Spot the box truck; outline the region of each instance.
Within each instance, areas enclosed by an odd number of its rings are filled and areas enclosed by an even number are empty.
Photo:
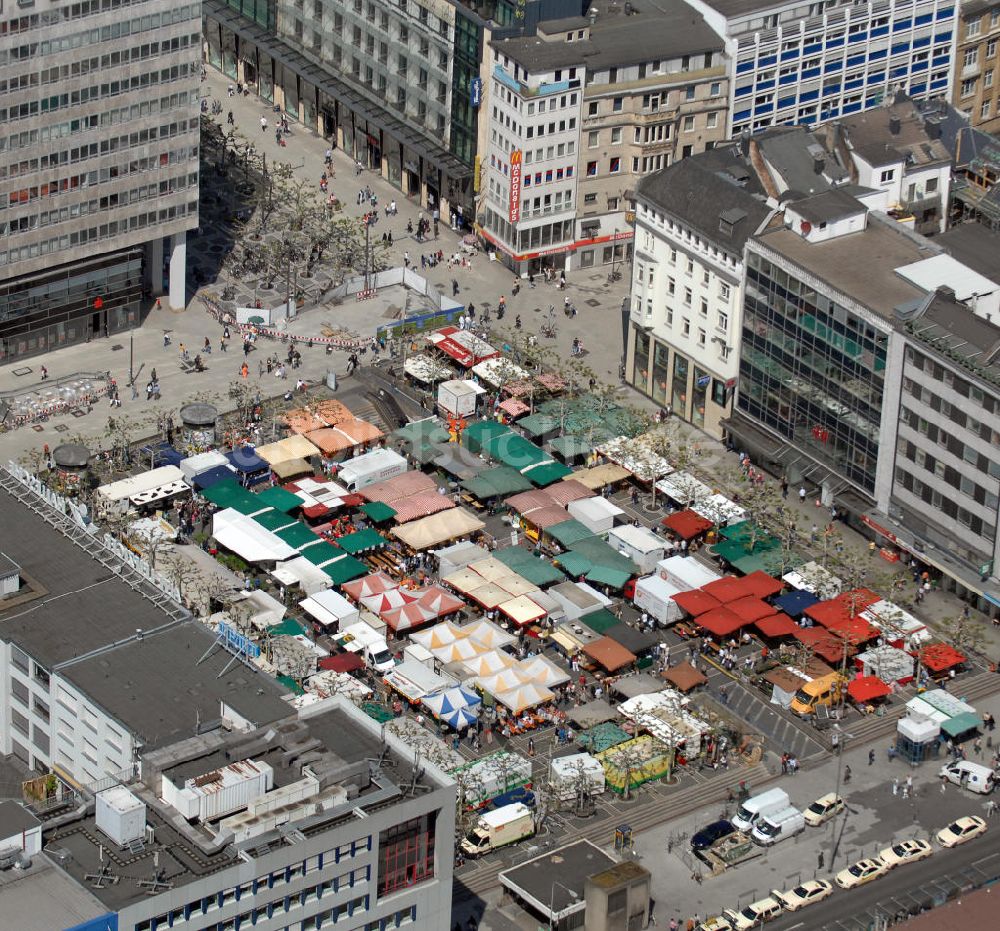
[[[749,832],[760,817],[766,816],[780,811],[790,806],[789,796],[786,791],[780,788],[774,788],[749,798],[741,804],[732,820],[733,825],[740,831]]]
[[[461,842],[460,847],[466,856],[476,857],[532,836],[535,832],[534,817],[530,809],[519,803],[513,803],[483,814],[476,819],[470,831]]]
[[[335,638],[336,642],[346,651],[360,654],[369,668],[381,673],[391,671],[395,665],[395,661],[383,635],[362,620],[342,630]]]
[[[347,488],[349,492],[354,493],[368,486],[394,477],[407,471],[406,459],[391,449],[377,449],[345,461],[338,469],[337,480]]]

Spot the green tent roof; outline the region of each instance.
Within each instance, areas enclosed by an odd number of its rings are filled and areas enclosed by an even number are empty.
[[[606,585],[615,589],[622,589],[632,576],[632,573],[611,567],[601,566],[594,566],[586,575],[587,581],[597,584]]]
[[[979,728],[981,723],[979,718],[975,713],[969,712],[963,712],[948,719],[941,723],[941,730],[951,737],[957,737]]]
[[[281,675],[277,677],[277,681],[290,691],[298,695],[304,694],[304,690],[292,677],[285,675]]]
[[[378,523],[391,519],[396,514],[396,510],[383,502],[374,501],[363,504],[362,509],[371,520]]]
[[[529,469],[524,473],[529,480],[538,486],[547,486],[572,473],[572,469],[562,463],[552,461]]]
[[[309,546],[301,551],[301,555],[315,565],[322,567],[322,564],[345,554],[339,548],[325,541],[321,541],[318,545]]]
[[[569,547],[572,551],[587,558],[594,567],[599,566],[632,574],[636,573],[637,568],[630,558],[619,552],[600,538],[594,536],[577,541]]]
[[[759,550],[749,556],[745,556],[731,563],[734,569],[741,574],[746,575],[759,570],[773,576],[780,577],[793,568],[802,565],[807,561],[805,557],[797,553],[785,551],[781,548],[772,548],[764,550]]]
[[[549,444],[552,450],[565,459],[571,459],[587,455],[593,450],[594,443],[590,438],[574,435],[564,435],[554,439]],[[603,434],[596,441],[606,438]]]
[[[276,531],[276,535],[287,544],[301,550],[319,543],[324,542],[318,535],[314,533],[304,524],[297,521],[292,525]]]
[[[268,633],[272,636],[299,636],[304,635],[305,631],[301,624],[295,619],[290,617],[286,617],[278,624],[268,629]]]
[[[592,531],[576,519],[571,518],[558,524],[546,528],[545,533],[551,536],[564,547],[569,547],[583,539],[594,536]]]
[[[723,539],[732,540],[744,540],[748,538],[751,527],[751,522],[747,520],[743,520],[726,526],[719,529],[718,533]]]
[[[224,480],[201,491],[201,495],[207,500],[221,508],[232,508],[244,514],[251,514],[257,511],[266,510],[269,505],[260,503],[257,496],[252,494],[245,489],[235,480]]]
[[[281,529],[288,528],[298,523],[295,518],[271,508],[260,513],[254,514],[253,519],[266,529],[275,532]]]
[[[436,418],[427,418],[422,420],[409,423],[393,431],[391,435],[393,439],[406,442],[412,446],[429,445],[447,441],[449,437],[448,431],[444,428]]]
[[[517,423],[517,427],[522,430],[527,436],[536,437],[551,432],[559,428],[559,421],[558,417],[551,415],[536,413],[520,419]]]
[[[621,623],[617,617],[606,608],[600,608],[600,609],[582,616],[579,620],[598,635],[604,635],[607,630]]]
[[[496,438],[512,432],[508,426],[492,420],[481,420],[468,425],[462,433],[460,442],[472,452],[481,452]]]
[[[585,576],[590,569],[592,565],[589,559],[581,554],[574,552],[570,550],[556,557],[556,561],[568,575],[575,579],[581,576]]]
[[[713,545],[712,550],[715,555],[733,564],[747,556],[754,556],[780,547],[780,540],[761,531],[758,535],[752,550],[750,550],[750,539],[733,539],[725,540]]]
[[[579,734],[577,738],[578,744],[592,753],[601,752],[631,739],[630,735],[616,724],[612,722],[604,722]]]
[[[339,559],[320,567],[322,571],[336,584],[341,584],[368,574],[371,571],[367,565],[352,556],[344,554]]]
[[[290,513],[303,505],[303,500],[296,495],[279,486],[273,486],[258,493],[256,497],[262,504],[283,512]]]
[[[502,497],[519,492],[528,490],[533,487],[531,482],[516,470],[508,466],[502,465],[484,472],[473,478],[461,482],[461,486],[477,498],[483,500],[495,497]]]
[[[375,549],[385,545],[387,541],[383,536],[373,529],[369,528],[338,538],[337,545],[346,552],[353,554]]]
[[[564,579],[563,573],[549,562],[533,555],[527,550],[521,547],[511,546],[493,552],[494,557],[532,583],[541,587]]]

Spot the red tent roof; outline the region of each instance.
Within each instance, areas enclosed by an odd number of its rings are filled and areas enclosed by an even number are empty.
[[[744,597],[726,604],[727,608],[735,613],[746,623],[756,621],[774,614],[774,607],[755,597]]]
[[[695,622],[701,627],[713,634],[720,637],[728,636],[736,631],[746,623],[742,618],[727,607],[719,607],[698,616]]]
[[[671,597],[682,610],[694,617],[721,606],[719,600],[698,588],[690,591],[680,592]]]
[[[583,652],[610,672],[614,672],[628,665],[636,660],[636,656],[618,642],[607,636],[603,636],[583,646]]]
[[[843,602],[849,609],[853,608],[855,614],[859,614],[873,604],[881,600],[880,596],[869,589],[862,587],[844,592],[837,596],[836,600]]]
[[[745,594],[761,598],[766,598],[777,594],[783,590],[784,586],[783,582],[774,578],[762,570],[757,570],[741,579]]]
[[[853,644],[858,645],[874,638],[878,635],[878,631],[862,618],[857,617],[841,620],[828,626],[829,631],[849,640]]]
[[[698,536],[712,528],[714,522],[689,509],[686,509],[669,515],[663,518],[661,523],[671,531],[683,539],[688,540]]]
[[[364,668],[364,661],[358,653],[347,652],[325,657],[319,660],[318,667],[321,670],[328,670],[345,673],[349,673],[359,669]]]
[[[318,503],[304,508],[303,513],[306,518],[314,520],[322,518],[330,513],[331,509],[327,504]]]
[[[825,627],[848,620],[850,616],[848,606],[837,599],[829,599],[829,600],[817,602],[806,609],[804,614],[819,624]]]
[[[748,593],[744,589],[742,580],[732,576],[728,576],[703,585],[702,590],[718,599],[721,603],[725,604],[743,597]]]
[[[862,703],[889,695],[891,691],[890,687],[877,676],[861,676],[850,681],[847,688],[848,694],[854,701]]]
[[[964,663],[967,658],[953,647],[946,643],[939,642],[926,645],[918,654],[920,662],[933,672],[941,672]]]
[[[797,628],[794,632],[795,638],[806,645],[811,646],[816,655],[832,663],[838,663],[842,660],[845,640],[822,628],[813,628]],[[848,655],[853,655],[854,649],[848,642]]]
[[[793,635],[799,628],[795,621],[786,614],[778,613],[755,621],[754,625],[762,635],[774,638]]]

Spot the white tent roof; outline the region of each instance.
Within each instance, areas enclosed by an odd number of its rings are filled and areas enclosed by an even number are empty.
[[[185,478],[190,481],[198,474],[214,467],[228,465],[229,461],[226,456],[215,450],[196,454],[186,458],[180,462],[179,467]]]
[[[473,366],[472,370],[481,380],[494,387],[512,382],[528,379],[530,374],[507,358],[500,356],[488,359]]]
[[[282,603],[266,592],[259,590],[239,592],[232,596],[229,603],[244,606],[248,613],[250,622],[257,628],[263,630],[277,625],[285,618],[286,608]]]
[[[844,582],[815,561],[811,561],[782,576],[782,580],[786,582],[792,587],[812,593],[823,599],[834,598],[844,590]]]
[[[424,550],[454,539],[483,529],[485,525],[482,521],[465,508],[455,507],[393,528],[392,534],[414,550]]]
[[[665,541],[648,528],[641,526],[637,527],[631,524],[625,524],[610,530],[608,537],[608,543],[613,547],[617,546],[619,541],[643,553],[648,553],[658,549],[662,550],[665,545]]]
[[[283,561],[297,555],[297,551],[251,518],[231,508],[227,508],[213,515],[212,534],[219,544],[235,553],[248,562]]]
[[[623,509],[599,495],[570,502],[568,509],[572,515],[583,522],[587,519],[598,522],[624,514]]]
[[[124,479],[101,486],[97,489],[97,493],[104,503],[112,503],[131,499],[136,503],[144,503],[190,489],[184,479],[184,474],[178,466],[167,465]]]
[[[713,495],[713,489],[693,476],[686,472],[676,472],[662,479],[656,483],[656,489],[681,504],[687,506],[696,501],[710,499]]]
[[[535,682],[530,681],[508,690],[493,694],[496,701],[504,705],[517,714],[526,709],[538,706],[552,700],[555,696],[550,690]]]
[[[407,357],[404,363],[404,370],[407,374],[421,382],[427,383],[449,379],[453,370],[424,354],[418,353]]]
[[[257,455],[272,465],[296,459],[307,459],[320,453],[319,449],[303,436],[295,433],[281,440],[255,448]]]
[[[304,557],[300,556],[286,561],[277,565],[269,574],[282,585],[290,587],[298,584],[307,595],[313,595],[320,591],[330,588],[333,583],[330,577]]]
[[[562,684],[570,680],[570,675],[564,670],[546,657],[541,655],[537,655],[519,662],[516,667],[519,671],[529,675],[532,680],[548,688]]]
[[[341,623],[345,621],[352,622],[360,617],[359,609],[351,602],[339,593],[331,590],[325,590],[314,594],[300,602],[300,607],[325,626]]]
[[[737,523],[747,519],[747,511],[722,494],[714,494],[697,500],[691,507],[692,510],[717,524]]]

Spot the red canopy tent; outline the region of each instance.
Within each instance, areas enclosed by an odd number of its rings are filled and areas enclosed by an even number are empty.
[[[716,598],[724,604],[734,601],[746,595],[743,585],[742,580],[732,576],[728,576],[703,585],[702,590]]]
[[[890,687],[877,676],[861,676],[850,681],[847,688],[848,694],[853,701],[863,703],[888,696],[891,691]]]
[[[332,509],[326,504],[319,503],[303,508],[303,515],[310,520],[318,520],[323,518],[329,514]]]
[[[713,522],[690,509],[686,509],[669,515],[663,518],[661,523],[672,532],[683,539],[690,540],[710,530],[713,526]]]
[[[750,623],[774,614],[774,607],[755,597],[744,597],[726,604],[727,608],[735,613],[746,623]]]
[[[364,668],[365,663],[359,653],[347,652],[325,657],[319,660],[318,667],[321,670],[327,670],[344,673],[349,673]]]
[[[754,626],[764,637],[777,638],[787,636],[793,636],[799,628],[795,621],[786,614],[778,613],[755,621]]]
[[[921,649],[918,654],[919,661],[932,672],[942,672],[966,662],[966,657],[952,646],[942,642],[936,642],[928,645]]]
[[[806,609],[803,614],[824,627],[843,621],[848,620],[850,616],[848,607],[836,599],[817,602]]]
[[[699,626],[715,636],[722,637],[728,636],[738,630],[746,623],[742,618],[727,607],[723,606],[709,611],[696,617],[696,622]]]
[[[671,597],[682,610],[695,617],[715,608],[719,608],[721,604],[718,599],[700,589],[695,589],[675,594]]]
[[[741,580],[745,594],[754,596],[763,599],[777,594],[783,590],[784,586],[783,582],[771,576],[762,570],[755,570]]]
[[[879,631],[859,616],[839,621],[828,626],[829,631],[848,640],[855,645],[861,644],[873,639],[878,636]]]
[[[797,628],[794,634],[795,638],[813,649],[815,654],[832,663],[839,663],[843,659],[845,644],[845,640],[822,628]],[[847,646],[848,655],[853,655],[854,649],[848,641]]]

